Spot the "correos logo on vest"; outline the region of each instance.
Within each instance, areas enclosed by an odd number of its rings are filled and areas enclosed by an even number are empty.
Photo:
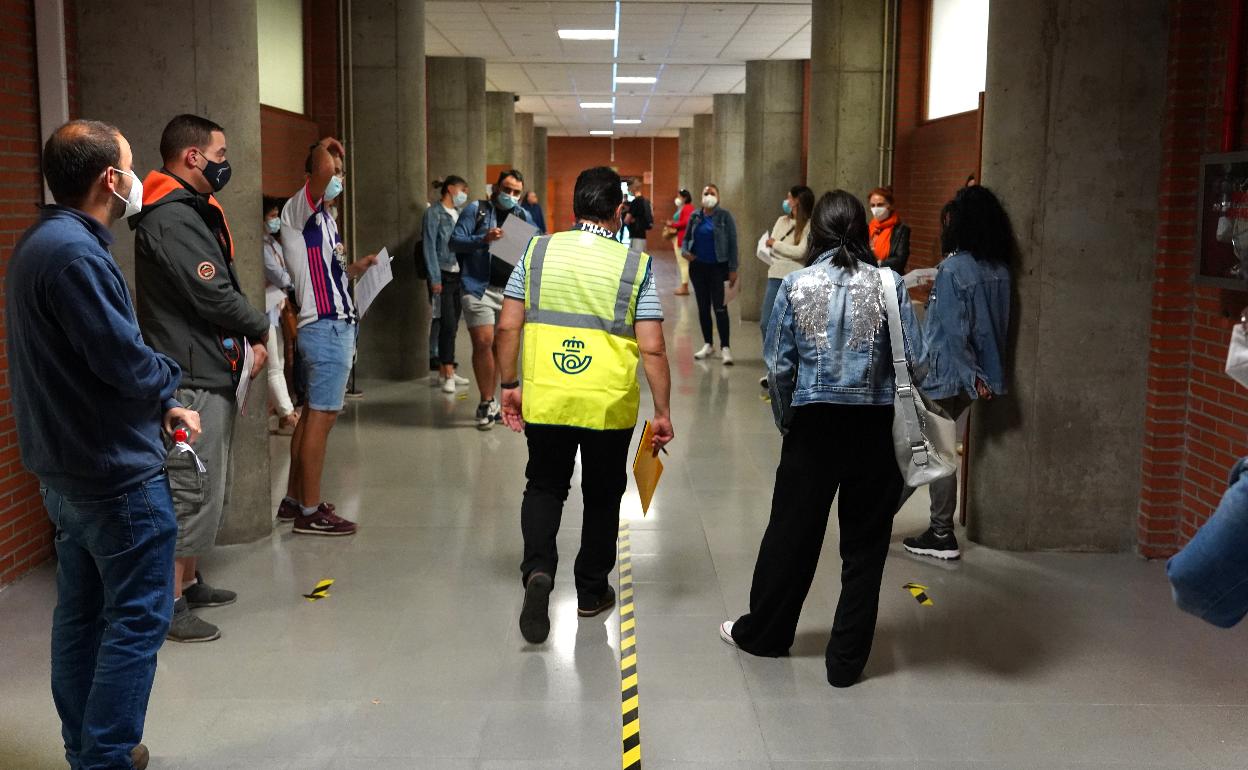
[[[563,341],[564,351],[552,353],[555,366],[562,372],[569,375],[575,375],[585,372],[590,365],[593,356],[584,355],[585,343],[573,337]]]

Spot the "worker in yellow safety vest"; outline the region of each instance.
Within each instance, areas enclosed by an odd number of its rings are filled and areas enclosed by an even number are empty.
[[[583,171],[577,179],[573,203],[578,229],[534,239],[510,278],[496,335],[504,423],[527,436],[529,451],[526,489],[520,514],[525,553],[521,567],[525,596],[519,623],[523,637],[532,644],[544,642],[549,633],[548,605],[558,562],[556,539],[579,449],[582,464],[584,511],[580,550],[574,567],[579,617],[593,617],[613,607],[616,596],[607,578],[614,567],[621,498],[627,486],[627,459],[639,409],[638,362],[642,363],[654,399],[653,453],[671,441],[674,436],[669,413],[670,373],[662,327],[663,316],[649,255],[614,240],[624,208],[621,179],[613,169],[601,167]],[[523,389],[517,375],[517,360],[523,328]]]

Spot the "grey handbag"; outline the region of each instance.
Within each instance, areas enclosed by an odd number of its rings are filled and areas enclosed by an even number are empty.
[[[893,271],[887,267],[878,270],[886,305],[895,375],[895,412],[892,432],[896,459],[906,485],[915,488],[954,474],[957,468],[956,439],[956,422],[940,412],[912,382],[904,341],[904,332],[901,320]]]

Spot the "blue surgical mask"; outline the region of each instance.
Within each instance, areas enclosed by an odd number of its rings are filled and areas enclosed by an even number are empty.
[[[467,193],[463,191],[459,191],[454,194],[452,200],[453,206],[456,208],[462,208],[466,203],[468,199]]]
[[[782,210],[785,215],[792,215],[792,208],[790,203],[787,197],[782,203]]]
[[[322,198],[326,201],[335,200],[344,191],[344,184],[341,176],[333,175],[327,185]]]
[[[266,220],[266,228],[269,233],[275,235],[280,232],[281,224],[280,218],[275,217]]]
[[[497,197],[498,207],[505,211],[509,211],[513,209],[518,205],[519,199],[508,194],[504,193],[500,193]]]

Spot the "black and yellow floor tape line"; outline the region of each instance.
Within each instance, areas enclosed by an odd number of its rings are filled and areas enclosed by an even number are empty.
[[[329,589],[335,581],[331,578],[321,580],[310,593],[302,595],[307,599],[312,602],[329,596]]]
[[[618,543],[620,580],[619,586],[620,620],[620,659],[622,727],[622,770],[639,770],[641,766],[641,741],[639,711],[639,697],[634,590],[632,576],[631,549],[628,522],[621,522]]]

